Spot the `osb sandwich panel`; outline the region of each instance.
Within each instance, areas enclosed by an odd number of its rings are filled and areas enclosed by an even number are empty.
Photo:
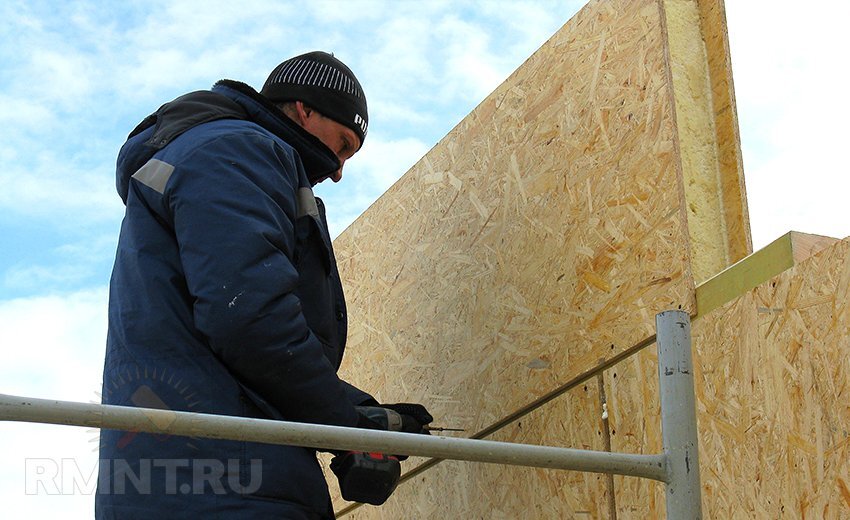
[[[335,241],[335,248],[349,303],[349,345],[341,376],[388,402],[413,400],[426,403],[439,424],[478,432],[605,359],[618,354],[654,333],[653,314],[671,308],[695,309],[672,99],[659,1],[591,2],[464,120]]]
[[[841,241],[692,323],[693,336],[704,516],[708,518],[850,518],[850,383],[850,241]],[[612,428],[618,429],[614,450],[661,451],[660,420],[647,420],[640,410],[648,402],[659,402],[653,349],[648,349],[619,366],[621,387],[608,389]],[[625,478],[614,487],[618,505],[641,518],[663,518],[663,501],[656,500],[654,508],[645,500],[651,483]],[[623,432],[643,439],[633,443]]]
[[[341,376],[388,402],[412,400],[424,402],[440,424],[477,432],[597,363],[652,334],[654,312],[677,307],[694,310],[693,284],[689,269],[670,89],[667,80],[659,4],[653,0],[590,3],[452,131],[335,241],[335,248],[349,303],[350,338]]]
[[[600,474],[452,461],[443,461],[398,488],[387,503],[380,507],[361,506],[344,517],[355,519],[498,519],[511,520],[523,518],[589,518],[608,519],[609,492],[605,482],[606,476]],[[601,411],[596,383],[574,389],[494,434],[491,439],[499,441],[603,450]]]
[[[662,0],[670,61],[671,80],[675,93],[675,111],[685,193],[693,275],[697,282],[703,281],[751,252],[751,247],[738,131],[732,87],[732,75],[722,0]]]
[[[724,0],[698,0],[701,33],[706,49],[711,88],[712,108],[716,138],[718,168],[721,187],[723,214],[726,225],[726,241],[729,257],[728,265],[752,253],[752,242],[743,170],[743,165],[727,25]]]

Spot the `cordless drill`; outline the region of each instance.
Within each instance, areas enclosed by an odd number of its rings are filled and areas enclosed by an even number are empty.
[[[330,467],[338,479],[342,497],[348,501],[362,502],[374,505],[381,505],[387,500],[397,486],[401,473],[399,457],[382,453],[350,451],[338,455],[332,459]],[[388,408],[369,406],[358,406],[356,411],[382,429],[388,431],[406,431],[412,433],[428,433],[424,425],[432,419],[428,413],[426,417],[412,417]],[[419,422],[415,419],[428,419],[426,423]]]

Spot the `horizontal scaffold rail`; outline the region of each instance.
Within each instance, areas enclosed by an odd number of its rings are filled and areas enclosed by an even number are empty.
[[[364,451],[545,468],[617,474],[667,481],[667,466],[665,454],[647,455],[616,453],[492,441],[455,438],[332,426],[166,410],[40,399],[0,394],[0,420],[55,424],[170,435],[246,441],[324,449]]]

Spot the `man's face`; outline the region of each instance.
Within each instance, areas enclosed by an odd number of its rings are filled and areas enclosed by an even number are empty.
[[[360,139],[353,130],[325,116],[314,110],[307,109],[302,120],[302,125],[304,129],[319,139],[336,154],[340,162],[340,168],[328,177],[338,183],[342,177],[342,170],[344,163],[360,148]],[[323,182],[323,178],[317,182]]]

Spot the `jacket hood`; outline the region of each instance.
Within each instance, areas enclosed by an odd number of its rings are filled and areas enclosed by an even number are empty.
[[[129,188],[130,177],[159,151],[180,135],[198,125],[221,119],[234,119],[250,121],[269,131],[293,147],[300,157],[312,185],[336,171],[340,166],[338,158],[325,144],[284,115],[279,109],[249,86],[243,83],[230,80],[221,80],[215,84],[211,90],[191,92],[163,105],[154,113],[146,117],[129,135],[118,156],[116,172],[116,185],[118,193],[126,204]]]

